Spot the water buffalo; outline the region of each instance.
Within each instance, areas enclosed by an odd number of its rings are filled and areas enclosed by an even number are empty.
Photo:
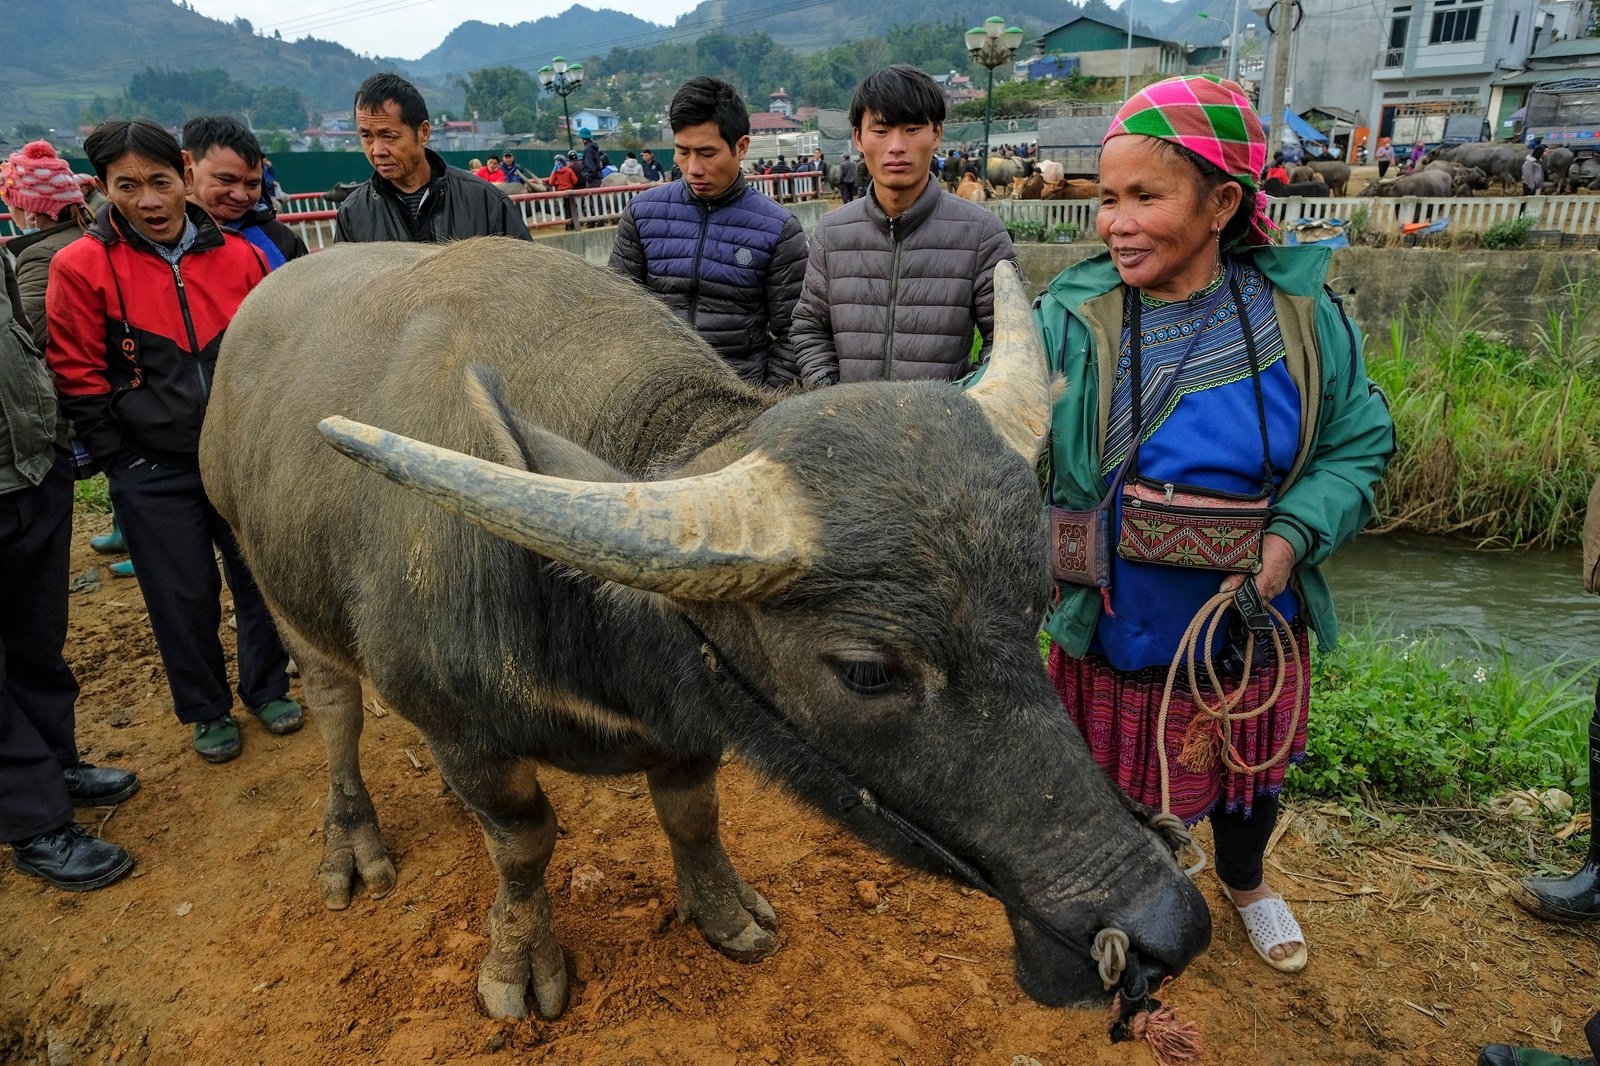
[[[1312,160],[1306,164],[1328,187],[1332,196],[1346,196],[1348,192],[1348,183],[1351,176],[1351,170],[1348,164],[1339,160],[1324,160]]]
[[[357,878],[379,897],[397,881],[358,762],[362,677],[423,734],[445,781],[479,819],[499,881],[477,993],[491,1017],[524,1016],[529,986],[541,1017],[562,1012],[569,984],[544,882],[558,823],[536,775],[540,762],[587,774],[643,773],[674,859],[678,914],[728,957],[755,962],[778,948],[774,909],[734,869],[719,838],[716,774],[727,747],[883,851],[932,869],[946,866],[890,829],[879,808],[905,815],[1075,946],[1071,951],[1013,908],[1016,974],[1026,993],[1046,1004],[1102,1002],[1107,993],[1083,946],[1114,926],[1132,942],[1123,980],[1154,982],[1181,970],[1209,942],[1209,913],[1160,834],[1097,770],[1044,673],[1035,638],[1052,590],[1035,466],[1049,422],[1051,388],[1019,275],[1009,266],[995,272],[996,334],[987,376],[967,392],[942,382],[852,384],[781,398],[743,384],[713,351],[640,287],[561,252],[499,237],[443,245],[345,244],[277,270],[243,303],[223,342],[200,449],[206,489],[230,524],[302,670],[307,701],[323,732],[331,775],[318,889],[328,908],[347,907]],[[502,284],[482,285],[487,263]]]
[[[1263,191],[1269,196],[1282,198],[1295,196],[1313,198],[1326,198],[1330,196],[1330,189],[1325,183],[1318,181],[1283,183],[1272,177],[1263,182]]]
[[[1389,181],[1374,181],[1361,191],[1357,196],[1400,197],[1447,197],[1452,195],[1454,182],[1449,171],[1425,168],[1412,174]]]
[[[1481,169],[1452,161],[1436,160],[1425,165],[1423,171],[1443,171],[1451,175],[1451,194],[1459,196],[1471,196],[1477,191],[1487,190],[1489,182],[1487,177]]]
[[[1022,176],[1024,167],[1020,161],[1011,157],[997,156],[990,156],[987,161],[986,179],[995,190],[1010,189],[1014,180]]]
[[[1323,180],[1311,166],[1302,164],[1294,167],[1290,172],[1290,184],[1305,184]]]
[[[1505,188],[1521,192],[1521,168],[1528,151],[1524,145],[1486,142],[1444,147],[1432,154],[1429,161],[1436,159],[1456,162],[1482,170],[1490,181],[1499,183]]]
[[[1547,152],[1544,161],[1547,180],[1553,183],[1555,192],[1559,194],[1575,190],[1577,184],[1569,184],[1570,170],[1575,160],[1575,155],[1572,150],[1563,146],[1556,146]]]

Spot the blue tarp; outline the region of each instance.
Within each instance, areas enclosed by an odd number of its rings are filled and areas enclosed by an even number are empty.
[[[1302,140],[1324,142],[1328,140],[1327,136],[1319,132],[1294,111],[1290,109],[1286,111],[1289,128]],[[1260,117],[1264,126],[1270,127],[1272,123],[1272,116],[1268,113],[1262,113]]]

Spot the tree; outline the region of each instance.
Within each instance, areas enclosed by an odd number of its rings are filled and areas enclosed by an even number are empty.
[[[480,118],[507,121],[507,112],[520,111],[518,117],[530,123],[540,88],[534,78],[525,71],[514,67],[502,66],[473,71],[466,80],[457,79],[457,83],[465,93],[467,112],[477,112]]]
[[[41,140],[46,138],[49,131],[45,126],[39,124],[26,122],[18,122],[14,128],[14,133],[19,140],[26,142]]]
[[[271,86],[254,91],[251,102],[256,127],[273,129],[303,129],[308,123],[308,114],[304,99],[299,91],[285,86]]]
[[[291,152],[291,140],[286,132],[279,130],[268,135],[262,145],[264,152],[269,155]]]

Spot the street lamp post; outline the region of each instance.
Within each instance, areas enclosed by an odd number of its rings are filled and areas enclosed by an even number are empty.
[[[992,120],[992,99],[995,68],[1011,61],[1025,35],[1023,30],[1014,26],[1007,29],[1004,18],[993,16],[986,20],[983,26],[970,29],[965,33],[965,44],[971,56],[988,69],[988,84],[985,107],[984,132],[980,171],[981,179],[987,183],[987,162],[990,151],[989,139]]]
[[[581,64],[568,64],[565,58],[558,56],[553,59],[552,64],[543,65],[539,71],[539,80],[546,91],[558,95],[562,100],[569,152],[573,151],[574,145],[567,98],[580,88],[583,78],[583,68]]]

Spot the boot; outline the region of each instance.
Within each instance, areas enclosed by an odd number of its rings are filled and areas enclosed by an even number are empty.
[[[127,550],[125,540],[118,521],[113,511],[111,531],[107,534],[90,537],[90,546],[93,551],[100,554],[124,554]]]
[[[1591,826],[1589,851],[1585,862],[1577,872],[1567,878],[1525,878],[1511,894],[1514,901],[1536,915],[1548,919],[1579,922],[1600,921],[1600,843],[1600,834]],[[1595,716],[1590,725],[1589,750],[1590,768],[1591,818],[1600,808],[1600,688],[1597,688]]]

